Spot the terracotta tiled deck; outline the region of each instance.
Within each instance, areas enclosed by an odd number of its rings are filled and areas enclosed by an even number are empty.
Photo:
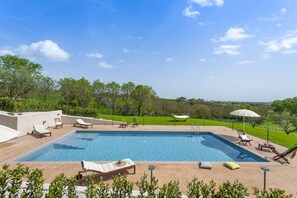
[[[131,174],[126,175],[129,181],[136,181],[145,173],[149,173],[147,168],[149,164],[154,164],[156,167],[154,174],[159,180],[159,184],[166,183],[172,180],[179,180],[182,192],[186,195],[186,187],[188,182],[194,177],[196,177],[207,182],[213,179],[218,185],[225,180],[238,180],[251,189],[251,187],[263,188],[263,172],[259,167],[264,164],[271,169],[267,176],[267,188],[279,188],[284,189],[288,192],[296,196],[297,176],[297,158],[290,160],[291,164],[282,164],[273,161],[268,163],[238,163],[242,168],[235,170],[230,170],[223,166],[221,162],[212,163],[214,169],[210,170],[199,169],[196,162],[190,163],[182,163],[184,162],[174,163],[146,162],[136,162],[137,166],[135,175]],[[49,129],[53,132],[51,137],[39,138],[29,135],[4,143],[0,144],[0,164],[8,163],[14,166],[16,163],[12,161],[17,157],[22,155],[34,149],[58,138],[65,134],[80,128],[66,125],[63,129]],[[28,162],[24,163],[31,168],[39,168],[44,170],[44,175],[46,182],[50,182],[56,175],[63,172],[68,176],[75,176],[81,168],[80,162],[58,162],[46,163]],[[97,130],[118,130],[122,131],[129,130],[161,130],[190,131],[192,126],[141,126],[132,128],[130,127],[122,129],[117,126],[103,126],[99,125],[87,130],[99,129]],[[238,143],[237,132],[225,127],[201,127],[201,131],[211,131],[232,142]],[[257,142],[265,142],[255,137],[249,136],[253,138],[252,146],[242,146],[247,149],[269,159],[273,156],[273,153],[266,151],[259,151]],[[276,145],[274,146],[280,151],[284,151],[286,148]],[[111,177],[105,177],[106,181],[111,182]]]

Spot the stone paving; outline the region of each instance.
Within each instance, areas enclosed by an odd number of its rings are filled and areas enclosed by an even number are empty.
[[[251,190],[255,187],[263,188],[263,172],[259,167],[265,165],[271,169],[267,174],[267,188],[281,188],[297,197],[297,158],[290,159],[290,164],[282,163],[282,161],[276,162],[270,159],[275,155],[268,150],[260,151],[258,148],[258,143],[263,143],[266,141],[250,135],[248,136],[253,139],[251,146],[241,146],[248,150],[272,161],[267,163],[250,163],[246,162],[238,163],[241,167],[236,170],[230,170],[223,166],[222,162],[212,162],[213,170],[198,169],[197,162],[162,162],[146,162],[136,161],[136,174],[128,174],[127,179],[131,181],[136,181],[145,173],[149,174],[148,165],[155,164],[154,176],[159,180],[159,186],[172,180],[179,180],[180,184],[180,188],[185,195],[187,183],[191,181],[194,176],[206,182],[213,180],[218,184],[222,183],[225,180],[233,181],[238,180]],[[17,163],[12,161],[20,156],[62,136],[77,129],[81,130],[82,128],[67,125],[59,129],[55,129],[49,128],[52,132],[52,137],[47,137],[39,138],[35,136],[28,135],[0,144],[0,164],[9,164],[13,167]],[[39,168],[44,170],[45,182],[51,182],[55,175],[60,173],[64,173],[68,176],[74,176],[81,170],[81,166],[80,162],[26,162],[25,164],[31,168]],[[141,126],[135,127],[119,128],[118,125],[114,126],[104,125],[94,125],[94,128],[84,129],[82,130],[117,130],[121,131],[136,130],[190,131],[194,128],[190,126]],[[211,126],[205,127],[201,126],[199,131],[211,131],[232,142],[236,143],[239,141],[237,132],[227,127],[215,126]],[[281,152],[286,150],[287,148],[274,144],[277,150]],[[104,177],[105,181],[111,182],[111,175]]]

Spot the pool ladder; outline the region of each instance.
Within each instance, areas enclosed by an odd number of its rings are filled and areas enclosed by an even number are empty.
[[[191,127],[191,131],[200,131],[200,125],[201,124],[197,123],[198,124],[192,123]]]

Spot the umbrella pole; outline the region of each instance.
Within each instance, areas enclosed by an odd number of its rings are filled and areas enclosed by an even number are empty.
[[[267,143],[269,143],[269,121],[268,121],[267,134]]]
[[[245,134],[244,130],[244,126],[245,118],[243,115],[243,134]]]

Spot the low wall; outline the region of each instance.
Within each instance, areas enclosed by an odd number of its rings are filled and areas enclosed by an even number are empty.
[[[72,124],[76,123],[76,119],[78,119],[78,118],[82,119],[86,122],[92,123],[96,125],[117,125],[121,123],[123,122],[121,122],[113,121],[104,119],[100,119],[99,117],[99,119],[88,117],[75,116],[65,115],[63,114],[61,118],[62,118],[62,122],[65,124]]]
[[[6,112],[0,112],[0,124],[11,128],[21,132],[20,136],[26,135],[27,133],[31,133],[33,129],[33,125],[45,123],[44,125],[47,127],[51,127],[55,126],[54,119],[55,118],[61,118],[62,112],[61,110],[55,110],[57,111],[41,112],[33,112],[15,113],[14,115],[10,115]]]
[[[62,112],[61,110],[55,110],[57,111],[41,112],[28,113],[28,115],[25,114],[25,115],[18,117],[18,128],[17,130],[23,133],[24,132],[23,136],[24,135],[28,133],[31,133],[33,129],[33,125],[38,124],[42,124],[43,122],[46,128],[55,126],[54,118],[61,118]]]
[[[2,111],[0,113],[0,125],[3,125],[11,128],[17,130],[17,117],[12,115],[10,115],[6,112]]]
[[[33,125],[40,124],[44,124],[46,128],[55,126],[54,118],[60,118],[63,124],[72,124],[76,123],[76,119],[81,118],[86,122],[89,122],[94,124],[95,125],[117,125],[121,123],[123,122],[120,122],[103,119],[98,119],[87,117],[86,117],[63,115],[61,110],[55,110],[57,111],[39,112],[32,112],[16,113],[13,115],[9,115],[8,112],[0,111],[0,124],[11,128],[16,130],[20,132],[20,136],[22,136],[32,132],[33,128]]]

